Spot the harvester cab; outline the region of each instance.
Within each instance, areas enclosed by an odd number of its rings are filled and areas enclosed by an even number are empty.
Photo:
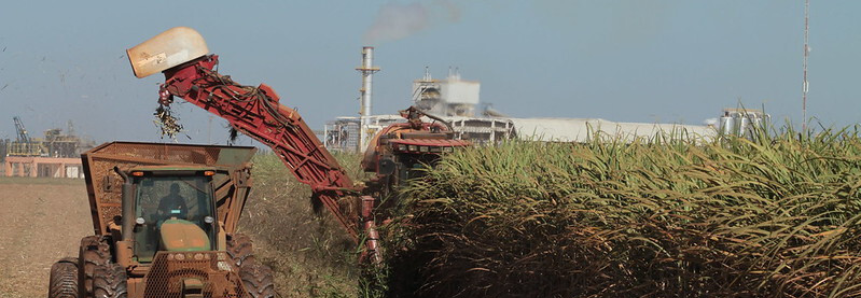
[[[442,154],[452,152],[457,148],[473,146],[471,142],[463,140],[455,139],[453,130],[448,123],[438,117],[422,111],[415,107],[411,107],[399,112],[408,122],[390,125],[375,135],[366,151],[362,163],[363,170],[367,172],[376,173],[376,177],[366,183],[372,186],[368,188],[379,190],[384,197],[406,181],[423,176],[426,165],[434,165],[440,158]],[[421,120],[425,117],[430,118],[433,122]]]

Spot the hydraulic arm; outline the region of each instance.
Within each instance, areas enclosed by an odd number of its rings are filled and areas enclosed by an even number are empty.
[[[299,181],[311,186],[314,194],[348,231],[351,236],[357,240],[357,220],[349,219],[338,203],[338,198],[353,197],[360,192],[335,159],[326,149],[296,111],[279,103],[279,97],[269,86],[262,84],[257,87],[239,85],[228,76],[219,74],[216,69],[218,62],[218,55],[207,55],[164,71],[166,81],[161,85],[159,100],[162,105],[169,105],[175,96],[180,97],[228,121],[233,128],[270,147]]]

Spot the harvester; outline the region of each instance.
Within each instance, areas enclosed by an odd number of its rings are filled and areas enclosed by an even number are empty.
[[[408,121],[388,126],[375,136],[367,149],[362,163],[365,170],[374,173],[374,178],[364,183],[354,183],[301,117],[298,112],[280,103],[280,98],[271,87],[263,84],[256,87],[242,85],[217,71],[219,56],[210,53],[203,38],[195,29],[177,26],[127,50],[127,55],[135,75],[140,79],[161,71],[165,76],[165,83],[161,84],[159,91],[160,110],[168,106],[178,97],[228,121],[232,128],[270,147],[299,182],[310,185],[315,200],[325,206],[357,243],[363,241],[365,246],[364,259],[380,262],[380,256],[375,227],[386,218],[379,218],[382,199],[390,197],[397,185],[420,174],[422,166],[435,164],[442,154],[472,144],[467,141],[454,139],[453,130],[443,121],[424,121],[429,115],[413,107],[400,112]],[[347,212],[352,209],[361,212]]]
[[[271,269],[254,260],[250,239],[234,232],[251,187],[250,158],[257,152],[255,147],[237,147],[143,143],[115,142],[101,145],[83,154],[82,158],[95,235],[82,238],[78,258],[64,258],[52,266],[48,298],[92,297],[107,298],[130,297],[229,297],[270,298],[275,296]]]

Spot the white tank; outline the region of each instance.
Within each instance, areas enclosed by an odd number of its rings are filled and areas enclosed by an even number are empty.
[[[729,135],[736,134],[735,127],[735,117],[729,116],[722,116],[720,119],[720,124],[722,133],[726,135]]]

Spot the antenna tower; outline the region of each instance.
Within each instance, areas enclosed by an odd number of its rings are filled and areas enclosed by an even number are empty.
[[[808,41],[809,19],[809,0],[805,0],[805,18],[804,41],[804,46],[803,69],[803,86],[802,90],[803,94],[802,110],[803,116],[802,129],[805,135],[807,134],[807,108],[806,110],[807,100],[808,85],[807,74],[807,69],[809,50]]]

